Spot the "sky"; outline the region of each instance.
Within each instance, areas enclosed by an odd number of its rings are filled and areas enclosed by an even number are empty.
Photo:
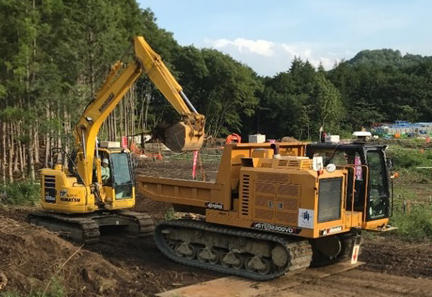
[[[215,1],[203,0],[138,0],[142,9],[149,8],[155,13],[158,26],[172,32],[180,45],[193,45],[199,48],[212,48],[222,51],[255,70],[258,74],[271,76],[288,70],[294,57],[299,57],[303,60],[307,60],[317,67],[321,64],[328,70],[343,59],[348,60],[361,50],[389,48],[401,50],[402,54],[408,53],[432,56],[432,1],[420,0],[356,0],[313,0],[219,0]]]

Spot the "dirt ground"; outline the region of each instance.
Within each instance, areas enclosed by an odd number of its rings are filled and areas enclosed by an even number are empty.
[[[347,297],[365,296],[384,297],[403,297],[407,296],[418,297],[428,297],[432,296],[432,281],[429,279],[411,278],[382,273],[378,273],[369,271],[365,271],[360,268],[337,274],[321,279],[312,279],[308,280],[301,285],[286,291],[279,295],[281,297],[298,297],[302,296],[315,297],[338,297],[342,296]]]
[[[68,296],[152,296],[156,293],[177,287],[215,278],[219,276],[218,274],[182,266],[171,262],[161,255],[154,244],[152,237],[142,238],[105,234],[99,243],[88,245],[81,245],[67,241],[40,227],[29,225],[25,220],[26,215],[30,212],[31,208],[2,208],[0,212],[0,294],[5,291],[14,291],[22,293],[28,293],[32,291],[44,291],[49,281],[60,284],[66,288]],[[6,276],[7,283],[2,286],[1,273]]]
[[[220,274],[187,267],[173,263],[167,259],[158,251],[151,238],[137,238],[106,234],[98,244],[82,246],[69,242],[42,228],[27,224],[23,219],[31,209],[27,208],[0,209],[0,271],[6,275],[7,283],[2,290],[26,293],[37,290],[43,291],[50,280],[61,284],[66,288],[68,296],[154,296],[154,294],[179,287],[222,277]],[[414,287],[424,293],[415,296],[432,296],[432,245],[428,243],[409,243],[388,237],[368,237],[363,245],[360,260],[367,263],[363,266],[339,276],[332,276],[324,280],[308,281],[308,290],[301,286],[294,291],[301,296],[339,296],[337,284],[347,286],[352,291],[364,296],[359,289],[372,287],[379,283],[380,293],[376,296],[402,296],[403,284],[419,283]],[[160,219],[167,205],[141,201],[141,207],[160,212],[155,218]]]
[[[0,292],[15,291],[25,294],[31,292],[48,290],[57,284],[63,285],[68,296],[152,296],[159,292],[221,277],[220,274],[187,267],[173,263],[167,259],[157,250],[152,238],[139,238],[106,234],[98,244],[81,246],[64,240],[53,233],[26,223],[25,218],[32,208],[11,208],[0,208]],[[322,280],[309,280],[306,286],[302,286],[282,296],[365,296],[369,294],[375,296],[432,296],[432,243],[410,243],[391,237],[367,236],[363,246],[360,261],[367,262],[363,266],[340,275],[331,276]],[[173,165],[168,160],[147,161],[137,172],[161,176],[191,178],[191,160],[182,160],[180,165]],[[136,210],[150,213],[156,221],[163,219],[170,205],[148,200],[138,196]],[[205,180],[215,180],[217,164],[213,163],[202,170]],[[370,288],[379,288],[378,292]]]

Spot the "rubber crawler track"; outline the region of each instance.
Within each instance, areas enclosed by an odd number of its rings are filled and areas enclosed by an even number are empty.
[[[45,227],[55,232],[60,232],[60,234],[75,241],[89,244],[98,242],[100,237],[100,226],[97,219],[103,218],[105,214],[92,214],[85,216],[70,216],[39,211],[28,215],[28,221],[33,224]],[[141,213],[130,211],[121,211],[117,212],[113,212],[105,215],[116,217],[115,216],[128,218],[132,222],[138,226],[138,231],[137,235],[141,237],[148,236],[152,234],[154,230],[154,225],[153,221],[149,215],[145,213]],[[75,230],[74,235],[71,235],[71,230]],[[81,234],[78,236],[75,234]]]
[[[74,217],[69,217],[50,213],[40,212],[35,212],[28,215],[28,221],[33,224],[45,227],[50,230],[57,232],[70,238],[75,241],[81,242],[86,244],[98,242],[100,236],[99,225],[93,220],[88,218]],[[65,232],[68,233],[72,228],[81,234],[80,238],[69,236],[64,234]],[[62,226],[67,226],[68,230],[64,231],[61,230]],[[51,228],[55,227],[56,229]]]
[[[278,277],[289,271],[303,270],[309,267],[312,257],[312,248],[307,240],[298,240],[266,233],[246,230],[237,228],[229,228],[198,221],[186,220],[181,219],[163,222],[157,225],[155,231],[155,242],[160,251],[171,260],[182,264],[227,274],[235,275],[255,280],[262,281],[273,279]],[[291,259],[285,267],[275,272],[264,275],[246,270],[235,269],[217,265],[201,262],[195,259],[191,260],[181,257],[175,255],[164,239],[162,230],[167,227],[171,227],[178,228],[199,230],[221,234],[277,243],[281,244],[287,251]]]

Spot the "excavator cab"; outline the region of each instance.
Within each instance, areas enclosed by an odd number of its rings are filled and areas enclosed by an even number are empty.
[[[116,142],[105,142],[105,140],[97,150],[93,178],[93,182],[96,182],[102,185],[103,189],[101,194],[105,196],[103,200],[106,201],[105,208],[117,208],[119,203],[125,203],[130,200],[131,202],[135,200],[135,194],[133,172],[129,151],[120,148],[120,144]]]
[[[318,143],[308,144],[306,150],[307,157],[323,156],[324,167],[331,163],[338,167],[342,167],[348,169],[348,184],[347,193],[348,197],[346,206],[347,210],[351,209],[363,212],[363,228],[375,231],[386,226],[388,219],[391,214],[391,209],[392,201],[390,193],[390,177],[388,164],[385,152],[387,146],[381,145],[368,144],[363,142],[347,143],[348,144],[330,143]]]
[[[104,192],[112,199],[125,199],[133,197],[133,187],[134,183],[133,178],[133,172],[130,160],[130,154],[127,152],[119,150],[115,150],[99,149],[101,172],[101,183],[104,188]],[[98,178],[98,174],[95,174],[95,182]]]

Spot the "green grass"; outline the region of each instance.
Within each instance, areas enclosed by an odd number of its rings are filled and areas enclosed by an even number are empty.
[[[175,212],[173,207],[171,207],[165,212],[164,217],[164,219],[167,220],[173,220],[177,217],[175,217]]]
[[[404,239],[415,241],[432,240],[432,202],[430,201],[432,194],[432,168],[417,168],[420,167],[432,167],[432,150],[426,146],[423,140],[409,139],[391,143],[387,152],[388,156],[393,159],[393,171],[399,172],[399,178],[395,180],[394,193],[394,212],[389,223],[399,228],[395,231],[395,235]]]
[[[426,149],[422,149],[406,148],[399,146],[390,146],[388,151],[388,155],[393,159],[394,164],[396,168],[410,168],[422,166],[423,167],[428,166],[432,166],[432,150]]]
[[[399,229],[395,233],[403,238],[416,241],[425,240],[432,240],[432,205],[411,205],[410,210],[405,212],[401,211],[396,211],[391,219],[391,224],[395,225]]]
[[[22,181],[18,182],[11,183],[4,185],[0,185],[0,204],[17,205],[35,205],[39,199],[40,195],[40,185],[29,181]]]
[[[44,293],[45,288],[36,290],[33,292],[23,294],[13,291],[7,291],[0,293],[0,297],[62,297],[67,296],[66,291],[63,285],[62,286],[62,282],[57,279],[54,279],[51,283],[49,287]]]
[[[406,185],[403,180],[402,183],[395,184],[394,195],[393,215],[390,219],[390,224],[399,228],[393,233],[397,236],[403,239],[414,241],[432,240],[432,204],[429,199],[429,196],[432,195],[432,189],[427,186],[421,187],[417,187],[414,185]]]
[[[387,151],[388,157],[392,158],[394,167],[393,170],[399,172],[400,177],[401,177],[398,183],[410,184],[415,183],[421,183],[423,184],[432,183],[432,168],[418,168],[421,167],[432,167],[432,150],[428,148],[425,149],[420,147],[413,148],[409,148],[398,145],[390,145]]]

